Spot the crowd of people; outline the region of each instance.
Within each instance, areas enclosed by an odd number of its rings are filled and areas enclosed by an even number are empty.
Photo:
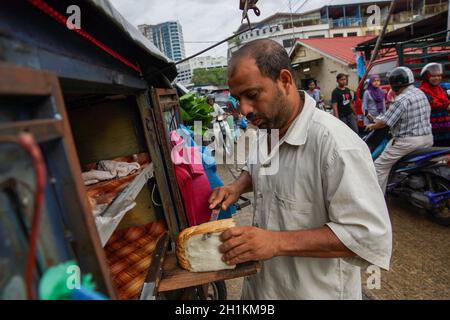
[[[449,95],[440,85],[443,75],[443,68],[441,64],[437,63],[429,63],[421,70],[421,82],[419,88],[425,95],[431,108],[430,121],[432,129],[433,139],[434,146],[450,146],[450,102]],[[362,109],[364,125],[366,127],[375,122],[377,118],[382,118],[389,108],[396,100],[398,93],[392,88],[387,92],[381,88],[381,79],[379,75],[373,74],[365,82],[361,108]],[[336,79],[338,84],[331,94],[331,99],[332,113],[354,131],[359,132],[357,124],[355,101],[355,94],[347,87],[348,81],[348,76],[344,74],[338,74]],[[316,101],[317,104],[324,101],[319,88],[315,80],[307,80],[305,92]]]
[[[381,80],[379,75],[372,75],[366,80],[361,107],[364,119],[364,124],[366,131],[370,130],[381,129],[388,126],[393,137],[389,142],[381,156],[374,162],[381,188],[385,191],[389,173],[393,165],[402,157],[418,149],[434,146],[450,147],[450,102],[449,95],[440,85],[443,75],[443,66],[438,63],[429,63],[421,71],[421,82],[419,88],[414,87],[415,78],[411,70],[405,67],[396,68],[388,75],[391,88],[388,93],[380,88]],[[337,86],[331,94],[332,114],[339,119],[355,132],[359,132],[356,116],[354,93],[347,87],[348,77],[344,74],[337,74]],[[310,79],[306,92],[319,103],[322,97],[315,81]]]
[[[443,76],[443,66],[438,63],[429,63],[421,71],[421,82],[419,88],[414,87],[415,78],[411,70],[405,67],[396,68],[389,75],[390,89],[388,93],[381,88],[381,79],[379,75],[371,75],[365,82],[361,107],[366,131],[389,127],[392,137],[381,156],[374,162],[381,189],[385,191],[389,173],[393,165],[402,157],[418,149],[433,146],[450,147],[450,99],[446,91],[440,86]],[[332,114],[359,135],[356,112],[355,95],[348,87],[348,75],[340,73],[336,76],[337,85],[331,95],[331,102]],[[318,107],[324,100],[316,81],[310,78],[306,84],[305,93],[313,99]],[[236,100],[233,106],[231,101],[227,109],[238,122],[239,114]],[[213,103],[212,99],[208,100],[214,108],[215,115],[224,113],[220,107]]]

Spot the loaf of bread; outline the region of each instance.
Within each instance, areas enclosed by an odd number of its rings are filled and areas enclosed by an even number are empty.
[[[234,219],[224,219],[226,220],[221,220],[209,222],[193,227],[187,228],[180,233],[177,240],[177,245],[176,252],[178,261],[181,267],[191,272],[204,272],[228,269],[234,269],[235,265],[228,265],[222,261],[222,253],[219,252],[219,247],[222,243],[219,238],[222,232],[230,228],[235,226]],[[205,240],[202,240],[203,235],[210,232],[210,237]]]

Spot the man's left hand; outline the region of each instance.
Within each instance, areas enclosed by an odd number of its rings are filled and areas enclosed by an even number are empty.
[[[231,265],[237,264],[249,261],[258,261],[271,259],[276,255],[278,239],[277,232],[265,230],[259,228],[246,226],[247,227],[239,227],[231,228],[223,232],[220,239],[223,243],[219,248],[220,252],[224,254],[222,259],[228,264]]]

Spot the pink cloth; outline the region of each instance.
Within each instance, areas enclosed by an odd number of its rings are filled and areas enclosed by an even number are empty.
[[[174,164],[177,182],[181,192],[184,202],[185,209],[190,227],[196,225],[209,221],[211,214],[208,200],[211,194],[211,190],[208,178],[205,172],[202,164],[201,155],[199,147],[187,147],[183,146],[183,140],[176,131],[172,131],[170,135],[171,141],[173,148],[171,154],[173,164]]]

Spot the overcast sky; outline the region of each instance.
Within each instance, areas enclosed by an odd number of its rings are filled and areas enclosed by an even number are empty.
[[[187,57],[229,36],[240,27],[242,11],[239,10],[239,0],[126,0],[110,0],[119,12],[130,22],[136,26],[140,24],[154,24],[170,20],[178,20],[182,25]],[[257,18],[251,10],[250,12],[250,21],[256,22],[277,12],[289,12],[289,0],[260,0],[257,4],[261,12],[261,16]],[[202,55],[222,56],[226,56],[227,48],[226,43]],[[316,7],[323,3],[330,2],[323,0],[310,0],[302,9],[312,5]],[[291,6],[295,12],[302,5],[305,0],[291,0]],[[193,42],[212,42],[210,43],[191,43]]]

